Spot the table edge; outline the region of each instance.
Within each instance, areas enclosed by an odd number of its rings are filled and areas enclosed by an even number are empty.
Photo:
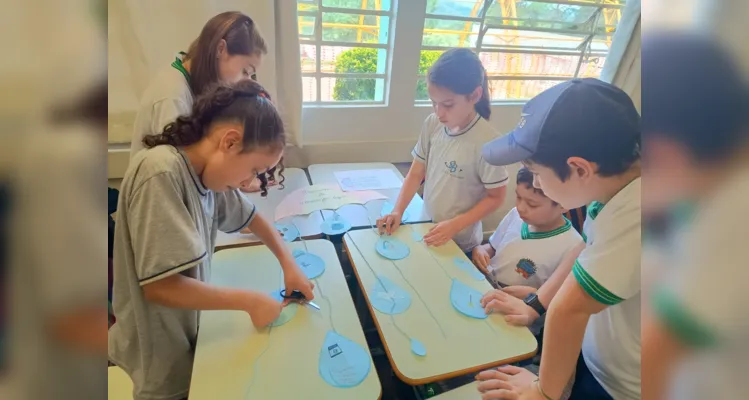
[[[418,379],[413,379],[408,377],[399,370],[391,353],[384,335],[380,327],[378,320],[375,316],[375,311],[369,300],[360,277],[357,269],[351,256],[351,251],[346,240],[346,235],[344,235],[343,245],[345,249],[358,283],[362,291],[364,291],[363,295],[382,342],[389,361],[396,375],[404,382],[412,386],[421,385],[458,377],[474,372],[478,372],[495,367],[514,363],[528,359],[536,355],[538,350],[538,341],[535,348],[532,352],[526,354],[481,365],[476,367]]]

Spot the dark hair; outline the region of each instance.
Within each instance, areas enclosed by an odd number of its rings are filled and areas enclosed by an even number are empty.
[[[54,122],[61,123],[67,123],[76,121],[80,121],[94,124],[98,126],[106,128],[108,121],[108,111],[107,107],[108,93],[108,86],[106,81],[97,84],[79,98],[69,103],[52,108],[51,118]]]
[[[475,105],[476,112],[485,119],[489,120],[491,114],[490,103],[490,95],[488,87],[488,80],[485,68],[476,54],[467,48],[454,48],[444,52],[429,69],[427,78],[429,82],[435,85],[446,88],[457,94],[464,95],[470,95],[478,87],[482,87],[482,95],[480,99]]]
[[[527,188],[531,189],[536,193],[543,196],[549,198],[545,194],[542,189],[536,188],[533,186],[534,177],[532,173],[529,169],[525,167],[521,167],[518,171],[516,179],[516,183],[519,187],[521,184],[526,186]],[[557,205],[558,203],[552,200],[552,205]]]
[[[280,185],[280,189],[283,189],[284,187],[285,176],[283,174],[285,167],[283,163],[283,159],[282,157],[277,165],[267,171],[267,172],[258,174],[257,177],[260,180],[261,184],[260,188],[262,197],[266,197],[268,193],[267,187],[269,182],[276,182],[276,174],[277,172],[281,179],[278,183]]]
[[[194,95],[198,96],[219,79],[219,73],[217,57],[219,44],[223,38],[226,43],[226,49],[230,55],[250,55],[267,53],[267,46],[265,41],[251,18],[239,12],[224,12],[213,17],[204,26],[199,36],[190,46],[184,61],[190,61],[190,86]]]
[[[232,85],[217,84],[196,100],[190,115],[178,117],[176,121],[167,125],[161,134],[144,136],[143,141],[146,148],[150,148],[160,145],[186,146],[199,142],[205,135],[211,124],[218,121],[236,121],[243,124],[243,151],[247,152],[262,147],[270,146],[274,148],[282,149],[285,144],[285,133],[282,121],[267,92],[257,82],[250,80],[244,80]]]

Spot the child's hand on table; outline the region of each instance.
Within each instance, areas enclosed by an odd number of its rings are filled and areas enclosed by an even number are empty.
[[[491,399],[544,400],[543,396],[535,386],[536,384],[537,376],[531,372],[523,368],[508,365],[494,369],[483,371],[476,376],[477,381],[479,381],[478,390],[482,395],[482,399],[487,400]]]
[[[505,316],[505,320],[508,324],[518,326],[529,326],[539,318],[539,314],[531,307],[526,304],[523,300],[513,296],[501,290],[495,290],[488,291],[483,297],[480,302],[486,313],[499,313]]]
[[[378,219],[376,222],[378,229],[379,234],[381,235],[384,233],[391,235],[396,232],[401,224],[402,218],[402,212],[393,211],[393,212]]]
[[[429,246],[439,247],[445,244],[453,238],[460,230],[460,229],[454,219],[450,219],[439,223],[431,228],[428,233],[424,237],[424,242]]]
[[[296,290],[300,292],[304,295],[306,300],[310,301],[314,299],[314,284],[308,279],[304,273],[296,263],[292,257],[290,262],[282,262],[282,267],[284,275],[284,281],[286,293],[291,293]],[[288,303],[288,299],[284,303]]]
[[[472,258],[473,262],[484,274],[489,275],[488,266],[490,265],[491,257],[485,247],[480,245],[475,247],[472,251]]]
[[[510,295],[519,299],[524,300],[529,294],[537,292],[537,289],[529,286],[517,285],[512,286],[507,286],[501,290]]]
[[[268,325],[278,318],[283,308],[283,304],[277,301],[267,294],[258,292],[251,292],[248,297],[246,310],[250,316],[253,324],[256,328],[262,328]]]

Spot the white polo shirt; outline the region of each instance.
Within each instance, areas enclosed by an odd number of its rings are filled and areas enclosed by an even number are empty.
[[[489,242],[496,252],[490,263],[489,269],[495,280],[503,285],[522,285],[537,288],[547,281],[556,269],[566,253],[582,242],[581,236],[572,226],[571,222],[565,219],[566,223],[562,226],[549,232],[533,232],[528,225],[520,217],[515,207],[503,219],[495,232],[490,238]]]
[[[591,297],[609,307],[597,314],[591,316],[586,329],[582,349],[583,356],[589,370],[605,390],[616,400],[640,400],[640,363],[641,251],[641,181],[638,177],[621,190],[605,205],[591,206],[584,227],[587,246],[580,255],[572,270],[577,282]]]
[[[424,122],[418,142],[412,152],[415,161],[426,163],[426,177],[424,185],[424,199],[426,207],[433,219],[437,223],[451,219],[470,210],[486,196],[486,189],[498,188],[507,184],[508,174],[505,167],[492,166],[483,159],[482,152],[483,145],[497,137],[497,133],[486,120],[477,115],[467,127],[458,132],[452,132],[432,113]],[[482,222],[478,221],[457,234],[453,239],[464,252],[470,251],[482,242]]]
[[[746,306],[749,302],[749,267],[746,261],[749,257],[747,242],[749,235],[749,214],[740,210],[746,209],[746,200],[749,195],[749,168],[736,172],[702,204],[684,225],[667,256],[671,269],[660,285],[656,285],[649,301],[653,307],[656,316],[679,341],[692,350],[677,369],[670,390],[669,399],[687,400],[708,399],[733,399],[746,398],[749,391],[749,382],[746,378],[746,364],[749,357],[749,320]]]

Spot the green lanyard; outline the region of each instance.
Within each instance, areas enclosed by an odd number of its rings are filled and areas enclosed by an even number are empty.
[[[180,57],[176,57],[175,61],[171,64],[171,66],[181,72],[185,78],[189,85],[190,81],[190,77],[189,73],[185,68]],[[179,55],[184,56],[187,54],[183,52],[179,52]]]

